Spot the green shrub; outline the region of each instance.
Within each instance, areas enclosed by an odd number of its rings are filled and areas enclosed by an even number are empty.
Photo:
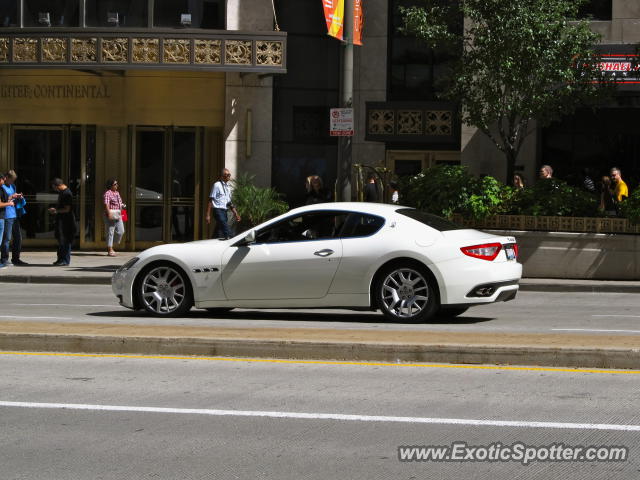
[[[620,203],[620,210],[623,216],[629,219],[630,222],[635,225],[640,224],[640,188],[636,188],[630,195],[628,198]]]
[[[243,174],[233,181],[234,185],[232,200],[241,218],[241,227],[250,228],[278,215],[285,213],[288,209],[287,203],[281,200],[281,195],[272,188],[260,188],[255,186],[254,181],[255,176],[247,174]]]
[[[533,186],[517,191],[511,200],[511,204],[507,209],[509,213],[538,216],[596,216],[598,203],[596,196],[577,187],[569,186],[566,182],[556,179],[540,179]]]
[[[443,165],[430,168],[415,176],[405,179],[400,186],[400,203],[409,206],[444,217],[449,217],[453,214],[458,213],[479,220],[504,211],[506,200],[511,194],[510,188],[505,186],[493,177],[477,178],[470,174],[465,166],[455,166]]]

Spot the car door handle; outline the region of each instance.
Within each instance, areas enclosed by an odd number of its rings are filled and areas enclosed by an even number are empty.
[[[314,255],[322,257],[326,257],[331,255],[335,252],[333,250],[329,249],[325,249],[321,250],[314,252]]]

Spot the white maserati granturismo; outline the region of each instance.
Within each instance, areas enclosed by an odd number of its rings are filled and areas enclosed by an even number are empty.
[[[515,238],[495,235],[461,227],[437,216],[402,206],[373,203],[325,203],[294,209],[230,239],[216,239],[158,246],[145,250],[122,266],[112,277],[112,288],[121,305],[134,309],[143,309],[155,316],[174,316],[184,314],[194,306],[218,314],[237,308],[323,308],[380,309],[388,319],[401,322],[426,322],[435,315],[453,316],[464,312],[469,306],[511,300],[516,296],[523,267],[517,260],[518,250]]]

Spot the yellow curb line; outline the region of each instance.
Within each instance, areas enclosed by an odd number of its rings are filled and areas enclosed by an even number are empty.
[[[240,358],[212,357],[166,356],[109,354],[93,354],[25,352],[0,352],[1,355],[49,356],[72,357],[109,358],[178,360],[198,360],[232,362],[270,363],[291,364],[341,365],[356,366],[414,367],[429,368],[473,369],[480,370],[497,370],[547,372],[576,373],[635,374],[640,374],[640,370],[617,370],[595,369],[565,368],[535,367],[516,366],[466,365],[428,364],[404,363],[362,362],[336,361],[304,360],[266,359]]]

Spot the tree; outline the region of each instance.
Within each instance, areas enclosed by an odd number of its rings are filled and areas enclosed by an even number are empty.
[[[600,101],[610,94],[614,82],[600,70],[600,58],[593,50],[601,35],[591,31],[587,21],[573,21],[585,0],[422,0],[425,6],[399,7],[404,20],[403,31],[424,41],[427,48],[449,48],[453,45],[461,45],[461,57],[452,74],[451,85],[446,93],[447,97],[461,103],[461,115],[463,123],[476,127],[489,137],[506,158],[507,179],[512,178],[516,159],[525,139],[530,121],[536,119],[540,126],[545,126],[564,115],[572,113],[580,106]],[[448,26],[456,16],[466,19],[462,33],[457,33]]]

